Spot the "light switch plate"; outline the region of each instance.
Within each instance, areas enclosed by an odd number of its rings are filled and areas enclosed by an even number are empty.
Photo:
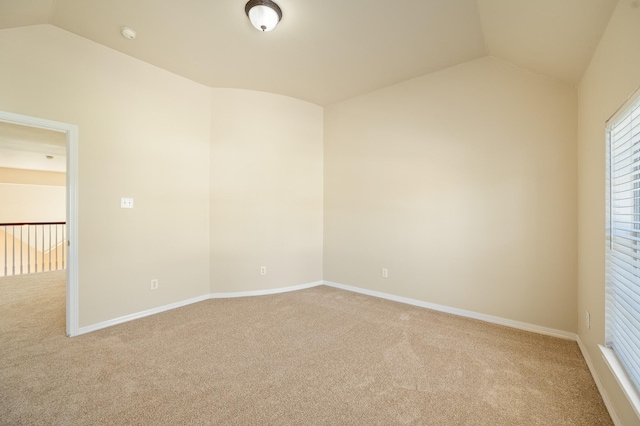
[[[132,198],[121,198],[121,208],[133,208],[134,206],[134,199]]]

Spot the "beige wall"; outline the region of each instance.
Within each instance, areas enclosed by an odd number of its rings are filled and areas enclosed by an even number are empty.
[[[212,122],[210,215],[211,219],[210,238],[211,254],[210,258],[212,293],[271,289],[314,282],[322,279],[322,220],[323,198],[322,175],[323,113],[321,107],[291,98],[261,92],[227,89],[212,89]],[[260,276],[260,266],[267,266],[267,275]]]
[[[43,222],[66,222],[66,187],[60,186],[20,184],[0,183],[0,223]]]
[[[596,370],[621,420],[624,425],[640,425],[640,421],[635,415],[603,361],[597,345],[604,344],[605,334],[605,159],[606,152],[605,122],[633,92],[640,84],[640,8],[636,7],[628,0],[620,0],[613,16],[579,88],[579,301],[578,310],[580,338],[586,347]],[[591,328],[587,329],[584,320],[585,310],[591,313]]]
[[[0,223],[35,222],[51,222],[66,221],[66,173],[4,168],[0,167]]]
[[[79,273],[80,327],[209,293],[208,241],[209,237],[209,202],[210,89],[49,25],[0,30],[0,110],[75,124],[79,126]],[[135,197],[135,209],[119,209],[120,197]],[[160,279],[160,287],[156,292],[149,289],[152,278]]]
[[[0,183],[28,184],[60,186],[66,186],[66,174],[61,172],[55,172],[17,169],[0,167]]]
[[[213,292],[259,290],[314,282],[322,279],[322,107],[289,98],[263,93],[229,89],[209,89],[56,28],[44,25],[0,31],[0,109],[79,125],[79,148],[80,326],[84,326]],[[134,210],[119,209],[120,197],[134,197]],[[159,291],[150,292],[148,282],[155,277],[161,281]],[[268,268],[266,277],[258,274],[262,265]]]
[[[576,90],[490,58],[484,58],[387,88],[328,107],[325,111],[325,211],[324,280],[336,282],[570,332],[576,332]],[[381,278],[382,267],[389,269],[389,278]]]

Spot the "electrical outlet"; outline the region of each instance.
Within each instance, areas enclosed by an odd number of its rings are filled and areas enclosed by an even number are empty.
[[[154,279],[152,280],[151,281],[151,287],[150,285],[151,290],[155,290],[158,289],[159,282],[158,279]]]
[[[267,273],[266,266],[261,266],[260,271],[260,275],[266,275]]]
[[[133,198],[121,198],[121,208],[134,208],[134,202]]]
[[[384,278],[388,278],[388,269],[386,268],[382,268],[381,273],[382,277]]]
[[[586,328],[589,329],[590,329],[590,315],[589,311],[586,311],[585,320]]]

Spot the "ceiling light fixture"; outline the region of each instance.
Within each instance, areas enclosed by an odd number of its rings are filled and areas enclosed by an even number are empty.
[[[274,29],[282,18],[282,12],[279,6],[271,0],[249,0],[245,6],[245,11],[253,26],[257,29],[264,32],[270,31]]]
[[[136,31],[128,27],[121,27],[121,33],[124,38],[131,40],[135,39],[137,35]]]

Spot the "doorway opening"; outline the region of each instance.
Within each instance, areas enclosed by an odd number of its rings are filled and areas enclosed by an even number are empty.
[[[5,259],[11,258],[10,270],[5,264],[3,268],[4,276],[32,272],[53,271],[61,268],[66,270],[66,320],[65,331],[67,336],[77,336],[79,328],[78,251],[77,212],[78,190],[77,178],[78,174],[78,129],[76,125],[2,111],[0,111],[0,128],[9,133],[26,135],[30,134],[40,138],[50,138],[41,150],[46,152],[37,152],[40,148],[26,145],[38,143],[27,139],[12,141],[21,146],[14,146],[12,151],[11,140],[7,141],[0,148],[7,151],[3,158],[9,158],[11,153],[13,162],[4,165],[17,165],[16,169],[49,169],[50,173],[36,178],[34,174],[11,172],[10,167],[4,172],[13,174],[14,180],[25,179],[64,179],[65,188],[64,192],[65,206],[51,206],[50,219],[34,221],[18,219],[11,222],[12,226],[4,228],[5,241],[11,241],[12,251],[9,256],[6,243],[3,247]],[[37,191],[36,197],[44,198],[38,208],[38,200],[33,198],[26,204],[12,211],[7,207],[4,213],[10,216],[19,214],[39,218],[37,209],[43,209],[47,198],[51,200],[60,199],[62,194],[52,188],[30,188],[30,192]],[[19,246],[21,259],[16,258],[16,241],[20,241]],[[60,169],[65,169],[66,173],[63,177],[59,176]],[[42,241],[42,247],[38,250],[37,241]],[[4,189],[10,191],[16,189],[9,186]],[[37,161],[44,162],[40,167]],[[16,271],[16,264],[20,265]]]

